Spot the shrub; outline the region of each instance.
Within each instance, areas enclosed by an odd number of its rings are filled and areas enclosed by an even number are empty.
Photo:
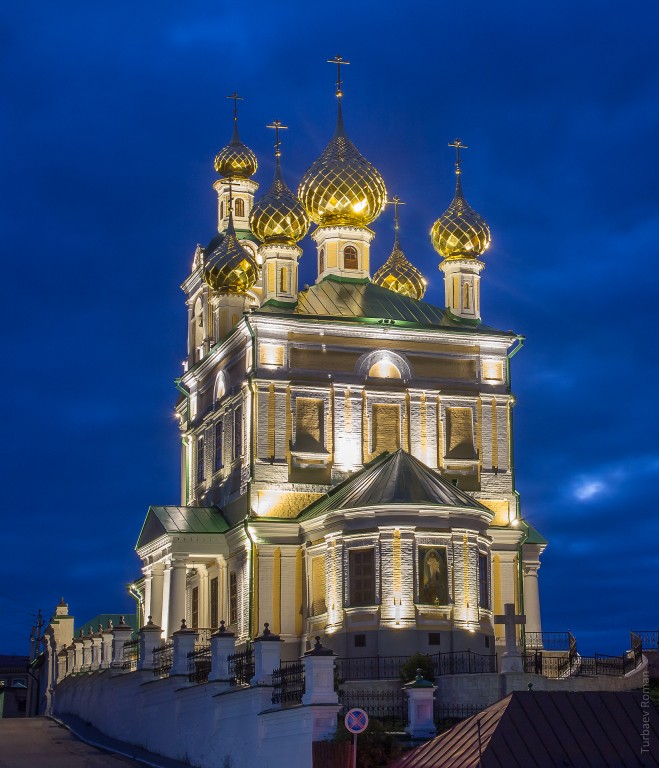
[[[416,653],[401,665],[400,674],[401,680],[406,683],[413,681],[416,677],[418,668],[420,669],[422,677],[433,683],[435,678],[432,660],[428,654]]]

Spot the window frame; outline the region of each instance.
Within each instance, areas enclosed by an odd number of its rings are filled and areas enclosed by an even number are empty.
[[[349,607],[371,606],[376,605],[377,594],[376,579],[375,546],[357,547],[348,549],[349,585]],[[370,574],[366,572],[370,568]]]

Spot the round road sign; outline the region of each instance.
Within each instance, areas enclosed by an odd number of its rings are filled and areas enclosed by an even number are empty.
[[[358,734],[366,730],[369,720],[367,713],[362,708],[353,708],[347,712],[344,722],[348,731],[354,734]]]

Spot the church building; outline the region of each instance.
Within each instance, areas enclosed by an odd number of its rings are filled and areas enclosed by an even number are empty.
[[[509,603],[526,616],[526,632],[541,632],[538,571],[546,541],[522,518],[514,473],[510,360],[522,345],[523,337],[483,324],[480,285],[490,246],[489,225],[467,204],[462,187],[461,141],[456,140],[455,191],[448,208],[428,227],[444,281],[444,306],[424,302],[426,280],[404,254],[398,228],[398,197],[392,198],[396,224],[394,244],[373,253],[377,271],[371,269],[372,224],[389,202],[383,177],[349,139],[342,113],[341,61],[338,57],[337,118],[332,138],[292,191],[282,167],[279,120],[270,125],[276,131],[275,174],[266,194],[258,195],[257,157],[240,139],[235,94],[232,139],[216,156],[217,232],[206,247],[197,246],[190,273],[183,284],[187,309],[188,346],[176,409],[181,435],[181,504],[150,508],[137,542],[144,578],[138,583],[144,611],[168,638],[186,618],[188,627],[216,629],[222,620],[242,645],[260,633],[265,622],[284,640],[283,659],[298,658],[316,637],[342,657],[470,650],[489,655],[502,640],[503,629],[492,620]],[[298,280],[299,244],[311,227],[315,253],[305,254],[317,264],[315,284],[301,287]]]

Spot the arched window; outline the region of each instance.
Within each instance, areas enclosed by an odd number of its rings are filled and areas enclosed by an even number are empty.
[[[194,354],[195,360],[200,360],[203,353],[204,326],[203,323],[203,305],[202,298],[198,297],[194,305],[193,316],[192,341],[194,349]]]
[[[220,204],[220,219],[223,219],[224,217],[224,201],[221,201]]]
[[[282,267],[280,271],[280,293],[288,293],[289,289],[288,282],[288,270],[286,267]]]
[[[358,254],[357,249],[353,246],[345,246],[343,253],[344,261],[344,269],[349,270],[358,269]]]
[[[383,378],[392,378],[401,379],[401,373],[394,363],[385,359],[383,359],[373,364],[368,373],[368,377]]]
[[[321,249],[319,253],[319,274],[323,273],[325,269],[325,253],[324,249],[321,248]]]
[[[470,303],[471,305],[470,296],[470,287],[468,283],[465,283],[463,287],[463,307],[466,309],[470,309]]]
[[[244,217],[245,213],[244,199],[238,198],[235,202],[235,215],[238,217]]]
[[[215,383],[214,397],[216,401],[219,401],[224,395],[226,391],[225,378],[224,374],[221,370],[217,375]]]

